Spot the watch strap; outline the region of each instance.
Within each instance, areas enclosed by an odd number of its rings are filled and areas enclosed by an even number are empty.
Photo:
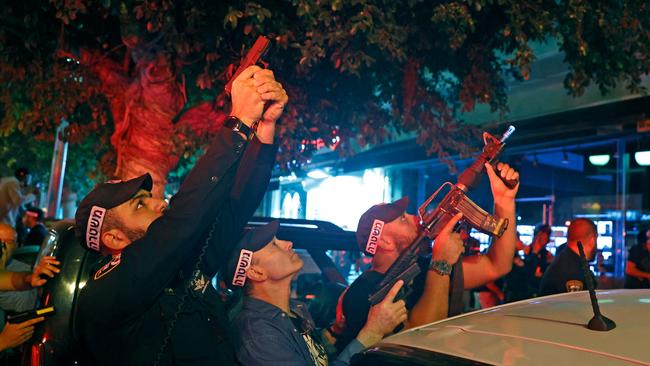
[[[225,121],[223,125],[231,129],[235,132],[240,132],[244,134],[249,141],[255,132],[257,125],[257,121],[253,123],[253,129],[245,124],[244,124],[242,120],[235,116],[229,116]]]

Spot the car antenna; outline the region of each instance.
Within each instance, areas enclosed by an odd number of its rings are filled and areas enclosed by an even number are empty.
[[[591,330],[602,331],[608,331],[613,329],[617,326],[615,322],[601,314],[597,300],[591,273],[588,268],[585,253],[581,241],[578,241],[577,244],[580,255],[580,262],[588,290],[594,315],[588,323],[587,328]]]

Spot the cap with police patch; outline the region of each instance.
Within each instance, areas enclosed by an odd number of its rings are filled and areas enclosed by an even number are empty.
[[[234,248],[226,265],[224,275],[224,280],[227,286],[231,288],[244,287],[247,278],[246,273],[252,263],[253,253],[263,248],[272,241],[277,233],[279,225],[279,221],[275,220],[265,225],[248,231]]]
[[[357,242],[361,251],[367,254],[374,255],[385,224],[390,222],[396,219],[406,211],[410,200],[406,196],[396,201],[388,204],[384,203],[373,206],[362,215],[359,221],[356,233]]]
[[[147,173],[139,177],[126,181],[110,181],[98,185],[81,201],[75,215],[75,233],[77,238],[84,248],[96,251],[100,251],[100,238],[101,228],[105,217],[106,211],[119,205],[127,201],[131,198],[141,189],[151,191],[153,184],[151,176]]]

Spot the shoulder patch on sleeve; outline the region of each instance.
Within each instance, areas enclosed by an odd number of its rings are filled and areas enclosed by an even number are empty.
[[[584,289],[584,285],[582,281],[578,280],[570,280],[565,283],[565,287],[567,292],[572,292],[581,291]]]
[[[93,280],[97,280],[107,274],[115,268],[121,263],[121,254],[118,255],[113,257],[110,262],[105,265],[98,270],[94,275]]]

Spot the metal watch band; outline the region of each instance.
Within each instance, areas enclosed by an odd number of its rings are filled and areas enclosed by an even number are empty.
[[[450,275],[451,271],[452,271],[452,267],[447,261],[443,260],[435,260],[431,262],[429,266],[429,270],[431,270],[439,274],[439,275],[446,276]]]

